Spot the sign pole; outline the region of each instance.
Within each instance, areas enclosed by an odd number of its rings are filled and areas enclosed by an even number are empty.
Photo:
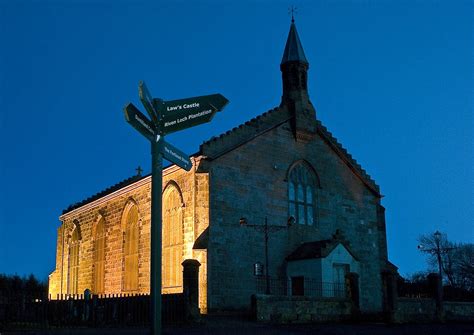
[[[162,179],[162,164],[163,156],[161,151],[162,143],[161,136],[157,135],[157,139],[151,141],[152,167],[152,187],[151,191],[152,195],[151,212],[151,265],[150,278],[151,300],[151,335],[161,335],[161,318],[162,314],[161,309],[161,291],[162,271],[161,267],[162,263]]]

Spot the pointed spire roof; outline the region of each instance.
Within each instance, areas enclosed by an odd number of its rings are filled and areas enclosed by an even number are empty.
[[[303,48],[297,32],[295,23],[292,17],[292,21],[284,52],[281,64],[294,61],[298,61],[304,63],[309,64],[305,56]]]

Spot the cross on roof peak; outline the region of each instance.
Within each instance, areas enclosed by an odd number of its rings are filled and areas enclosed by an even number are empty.
[[[297,12],[297,7],[295,6],[290,6],[288,10],[288,14],[291,14],[291,22],[293,23],[295,22],[294,17],[294,16]]]
[[[139,166],[135,169],[137,172],[137,176],[141,176],[142,175],[143,169]]]

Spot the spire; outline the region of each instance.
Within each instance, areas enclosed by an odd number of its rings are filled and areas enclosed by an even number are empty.
[[[294,18],[292,15],[292,21],[285,48],[281,63],[281,65],[286,64],[284,63],[295,61],[304,63],[309,64],[305,56],[303,48],[297,32],[296,26],[294,22]]]
[[[309,64],[304,53],[302,45],[298,35],[293,15],[289,32],[280,67],[282,73],[283,89],[281,107],[286,108],[294,115],[293,124],[294,135],[297,141],[308,142],[316,135],[316,113],[314,108],[310,101],[307,89],[307,73]]]

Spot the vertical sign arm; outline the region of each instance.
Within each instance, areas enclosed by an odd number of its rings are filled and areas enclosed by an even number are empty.
[[[162,181],[162,151],[161,153],[162,142],[161,137],[158,141],[151,141],[152,161],[152,187],[151,224],[151,264],[150,279],[151,307],[151,316],[152,330],[151,334],[156,335],[161,335],[161,317],[162,313],[161,298],[161,291],[162,271],[161,267],[162,261]]]

